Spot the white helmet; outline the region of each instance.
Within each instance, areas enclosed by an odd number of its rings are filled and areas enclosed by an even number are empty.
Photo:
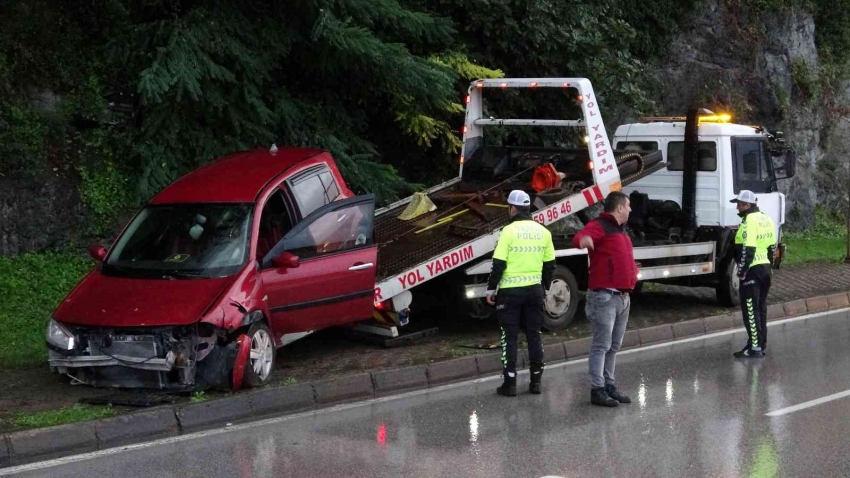
[[[516,206],[523,206],[527,207],[531,205],[530,197],[527,193],[521,190],[514,190],[510,192],[507,200],[508,204]]]

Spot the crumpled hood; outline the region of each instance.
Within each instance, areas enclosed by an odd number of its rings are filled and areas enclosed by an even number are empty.
[[[97,270],[93,270],[55,310],[53,318],[60,322],[77,325],[117,327],[127,327],[177,325],[185,325],[197,322],[221,293],[233,283],[235,277],[204,279],[181,279],[177,280],[104,276]]]

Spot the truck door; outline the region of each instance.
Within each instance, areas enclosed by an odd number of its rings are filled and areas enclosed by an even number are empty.
[[[304,332],[372,317],[377,260],[377,248],[373,241],[374,195],[368,195],[332,202],[316,209],[290,230],[262,259],[262,278],[268,298],[274,329],[277,333]],[[298,257],[298,267],[282,268],[274,266],[273,259],[286,252]]]
[[[784,194],[778,192],[772,162],[768,150],[767,140],[762,137],[734,137],[732,141],[734,185],[734,193],[738,194],[743,188],[755,192],[758,199],[757,204],[760,210],[771,217],[776,225],[777,239],[785,217],[784,211],[785,203]]]

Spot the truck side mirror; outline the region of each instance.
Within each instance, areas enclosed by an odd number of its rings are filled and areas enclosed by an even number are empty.
[[[299,257],[289,252],[284,252],[279,255],[275,257],[272,261],[275,267],[283,269],[295,268],[299,268],[300,262]]]
[[[790,150],[785,151],[783,157],[783,163],[781,167],[776,167],[775,163],[774,163],[776,178],[778,180],[791,178],[795,175],[797,163],[797,156],[795,150]],[[778,156],[782,153],[777,152],[774,156]]]
[[[785,159],[785,170],[786,178],[790,178],[794,176],[796,171],[797,159],[796,151],[790,150],[786,152]]]
[[[96,261],[101,262],[105,259],[107,255],[107,251],[103,246],[99,245],[93,245],[88,248],[88,252],[91,257]]]

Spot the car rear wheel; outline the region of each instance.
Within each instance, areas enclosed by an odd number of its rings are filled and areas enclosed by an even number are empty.
[[[552,283],[549,288],[549,295],[545,298],[544,317],[544,327],[550,331],[555,331],[562,330],[570,324],[575,317],[579,301],[577,280],[570,270],[566,267],[558,265],[554,271]]]
[[[256,322],[251,327],[247,335],[251,341],[251,347],[247,365],[243,381],[246,386],[250,388],[263,386],[269,382],[274,365],[275,353],[275,346],[270,331],[264,322]]]

